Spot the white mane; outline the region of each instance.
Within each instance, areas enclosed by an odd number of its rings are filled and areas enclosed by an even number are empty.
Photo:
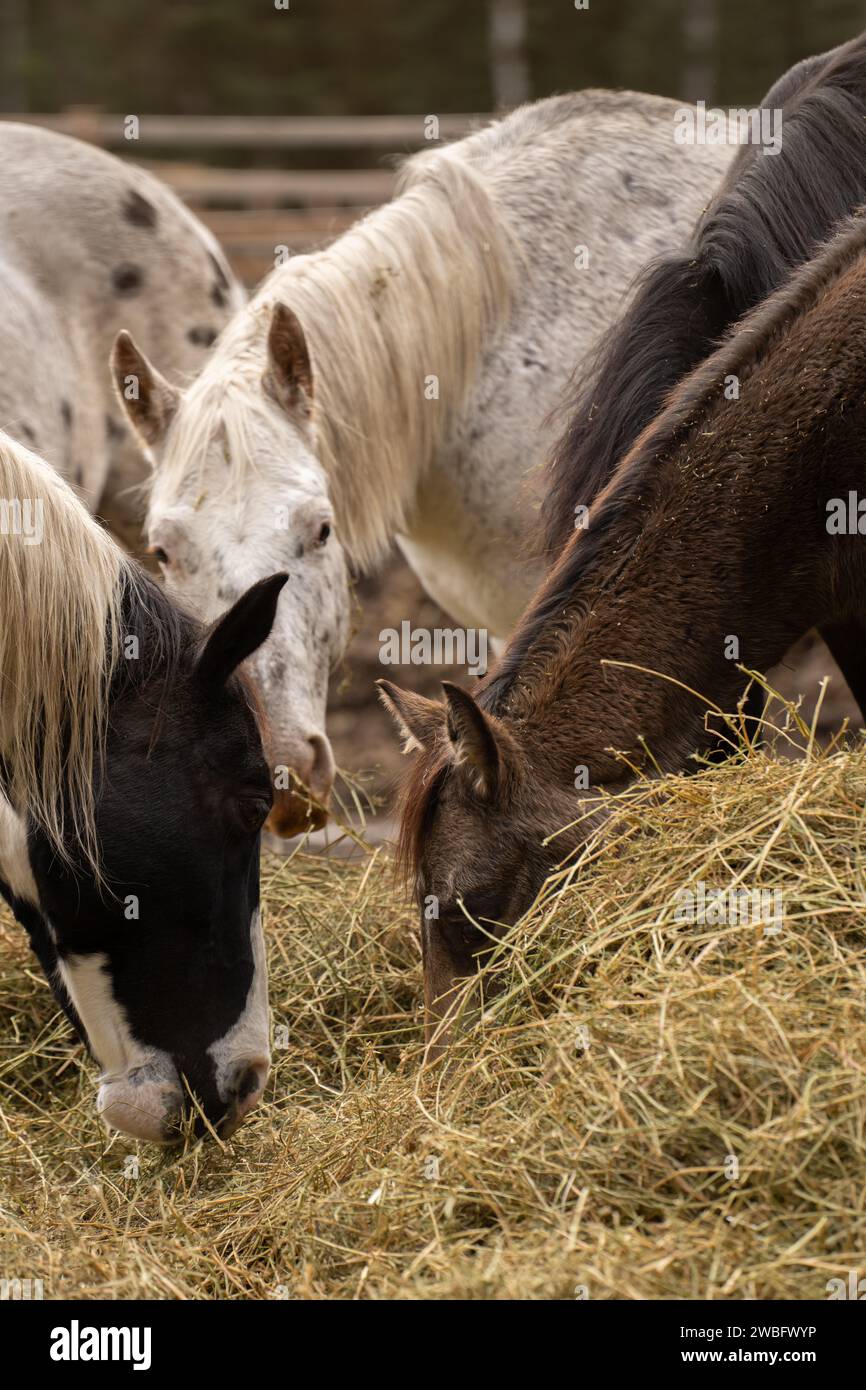
[[[404,168],[395,200],[367,216],[321,253],[293,258],[266,278],[252,302],[227,326],[199,380],[189,390],[167,441],[165,462],[159,473],[159,491],[164,500],[201,471],[209,440],[224,435],[231,484],[241,485],[254,467],[256,420],[266,416],[272,425],[274,408],[260,389],[272,305],[281,300],[297,314],[307,338],[313,369],[317,454],[326,474],[344,545],[353,561],[364,569],[377,561],[406,520],[419,478],[452,426],[475,379],[480,355],[509,313],[519,254],[478,172],[459,155],[460,145],[413,158]],[[438,399],[427,399],[424,383],[438,379]]]
[[[5,796],[18,811],[26,811],[41,828],[62,858],[69,855],[63,841],[70,832],[98,873],[93,814],[93,762],[105,736],[108,690],[119,652],[121,578],[134,573],[117,546],[93,520],[71,490],[47,464],[0,431],[0,758],[5,769]],[[34,526],[29,538],[14,528],[22,509]]]

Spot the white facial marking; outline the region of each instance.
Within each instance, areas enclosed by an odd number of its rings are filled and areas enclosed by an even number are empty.
[[[183,1098],[173,1064],[165,1055],[155,1051],[150,1054],[152,1060],[132,1069],[127,1076],[105,1081],[100,1087],[97,1099],[97,1108],[108,1127],[133,1137],[152,1142],[171,1142],[175,1137],[171,1123],[182,1112]]]
[[[114,998],[104,952],[80,956],[70,955],[59,962],[59,974],[85,1028],[92,1050],[104,1071],[97,1100],[97,1109],[110,1127],[138,1138],[158,1142],[166,1138],[166,1122],[181,1109],[183,1097],[177,1072],[169,1055],[157,1049],[143,1047],[133,1038],[123,1009]]]
[[[252,918],[250,928],[254,965],[253,977],[243,1012],[229,1031],[207,1049],[214,1063],[217,1089],[222,1100],[228,1104],[232,1094],[232,1086],[239,1064],[254,1060],[263,1063],[265,1068],[270,1063],[267,964],[260,912],[257,908]]]

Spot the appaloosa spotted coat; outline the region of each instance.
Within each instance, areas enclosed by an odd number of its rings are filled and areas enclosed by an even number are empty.
[[[127,327],[158,357],[168,376],[181,383],[200,370],[217,335],[245,299],[213,237],[167,188],[146,172],[77,140],[22,123],[1,123],[0,128],[0,291],[4,308],[0,324],[0,427],[42,456],[75,487],[90,509],[103,511],[123,534],[143,511],[143,502],[132,489],[146,470],[115,397],[107,362],[117,331]]]

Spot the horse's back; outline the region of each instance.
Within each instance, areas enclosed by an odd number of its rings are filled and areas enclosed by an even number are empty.
[[[437,157],[467,162],[510,234],[517,270],[510,321],[484,356],[481,372],[450,446],[422,486],[412,532],[400,542],[415,571],[444,608],[468,625],[482,624],[504,637],[528,600],[540,575],[539,559],[528,554],[544,479],[540,467],[558,432],[557,413],[572,375],[587,371],[594,347],[615,321],[640,272],[650,260],[684,246],[732,161],[735,145],[677,144],[677,101],[638,93],[589,90],[532,103],[441,151],[428,152],[408,162],[409,178],[435,172]]]
[[[92,146],[36,126],[0,122],[0,236],[7,251],[16,256],[56,296],[92,306],[95,292],[98,307],[123,305],[121,312],[135,312],[138,302],[152,304],[154,295],[171,290],[181,313],[186,298],[194,299],[197,326],[201,328],[203,296],[217,310],[235,310],[245,301],[214,238],[167,187],[146,171]]]
[[[637,276],[649,261],[684,245],[733,161],[736,145],[676,142],[677,118],[683,106],[675,100],[640,93],[591,89],[531,103],[446,149],[444,156],[464,160],[474,169],[512,237],[519,269],[512,327],[500,345],[506,352],[516,347],[523,354],[526,341],[542,344],[542,354],[559,368],[534,384],[532,417],[536,423],[550,410],[562,385],[561,370],[575,371],[619,311]],[[421,155],[416,166],[422,172],[428,155]]]
[[[521,259],[537,267],[536,295],[544,285],[570,290],[581,306],[580,340],[574,344],[574,365],[593,337],[610,323],[612,298],[618,300],[648,260],[684,242],[729,168],[737,146],[676,142],[677,114],[684,106],[672,99],[634,92],[590,89],[520,107],[503,120],[451,148],[476,166],[489,192],[520,243]]]
[[[0,422],[13,432],[22,412],[41,417],[28,423],[44,453],[97,504],[110,469],[112,493],[121,494],[141,477],[141,457],[112,395],[107,361],[118,330],[126,327],[174,380],[185,381],[202,367],[211,344],[245,298],[214,238],[168,188],[147,172],[94,147],[36,126],[0,122],[0,276],[5,284],[30,282],[37,299],[33,320],[16,339],[18,366],[0,387]],[[51,408],[33,387],[40,377],[65,376],[67,360],[74,364],[75,390],[62,411],[65,434],[57,441],[58,392]],[[119,496],[115,520],[120,524],[136,507]],[[10,371],[9,331],[0,340],[4,374]],[[63,325],[62,343],[57,344],[56,320]]]
[[[674,207],[691,191],[700,208],[710,186],[714,191],[735,156],[737,145],[677,141],[678,114],[691,108],[671,98],[623,90],[587,89],[518,107],[508,115],[446,147],[445,153],[465,160],[478,171],[495,200],[506,210],[520,211],[524,198],[558,195],[569,203],[578,193],[582,204],[591,211],[594,197],[643,191],[648,205]],[[663,180],[668,195],[664,202],[655,190]],[[436,155],[429,152],[415,157],[419,166]],[[556,202],[546,210],[555,212]],[[641,228],[632,229],[639,238]]]

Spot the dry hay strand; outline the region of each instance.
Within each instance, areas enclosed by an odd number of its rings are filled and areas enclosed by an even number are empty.
[[[420,961],[413,913],[382,852],[352,864],[299,855],[263,866],[276,1047],[268,1100],[228,1145],[207,1141],[166,1153],[103,1133],[94,1111],[94,1069],[72,1045],[17,928],[4,918],[0,940],[2,1051],[0,1055],[0,1274],[42,1280],[46,1298],[823,1298],[828,1280],[863,1267],[866,1248],[866,958],[863,927],[866,748],[860,745],[791,764],[754,751],[743,760],[643,788],[614,807],[604,840],[590,847],[503,943],[490,967],[483,1018],[466,1028],[450,1071],[421,1070]],[[700,882],[781,892],[783,921],[686,922],[675,920],[682,890]]]

